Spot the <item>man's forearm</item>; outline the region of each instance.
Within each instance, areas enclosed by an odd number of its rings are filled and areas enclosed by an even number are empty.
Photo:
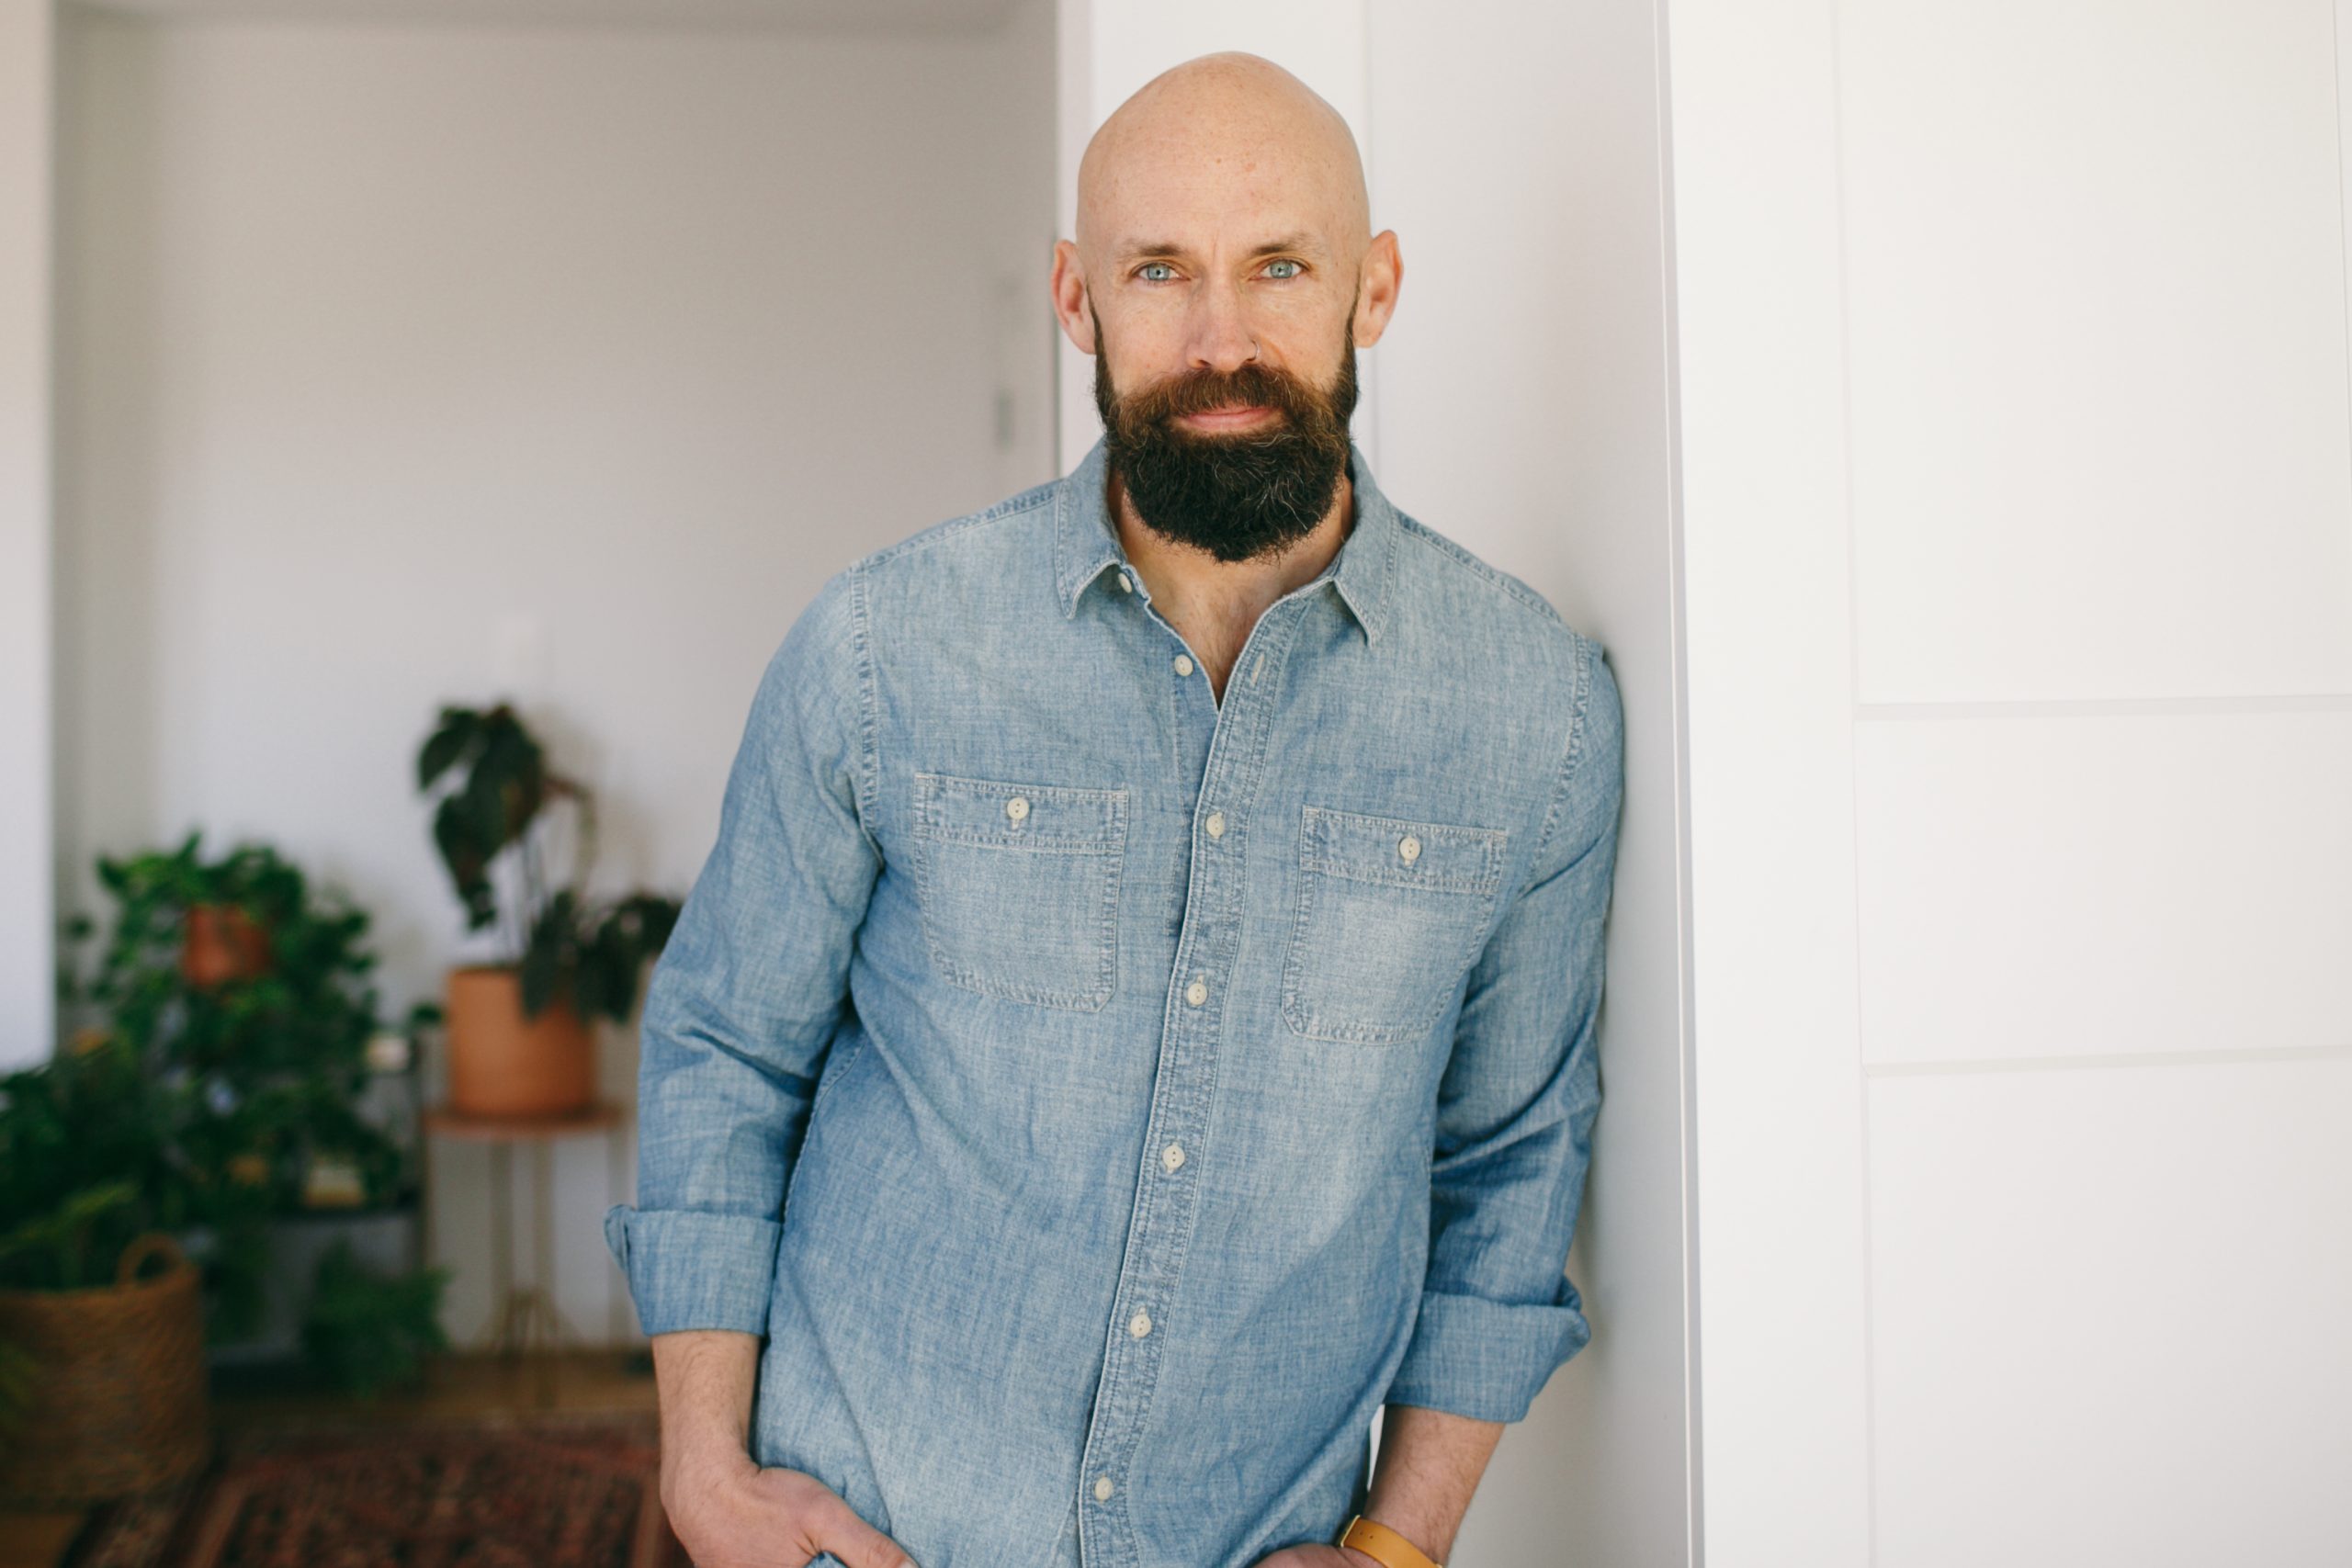
[[[1452,1552],[1454,1537],[1504,1426],[1427,1407],[1391,1404],[1385,1407],[1379,1451],[1363,1514],[1405,1536],[1435,1561],[1445,1562]],[[1347,1548],[1347,1553],[1359,1568],[1379,1568],[1373,1558]]]
[[[749,1453],[749,1433],[761,1340],[756,1336],[730,1330],[688,1330],[654,1335],[650,1341],[655,1365],[663,1470],[668,1472],[674,1465],[714,1455],[729,1460]]]

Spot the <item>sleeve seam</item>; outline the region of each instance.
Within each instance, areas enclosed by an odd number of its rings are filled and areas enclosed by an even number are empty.
[[[1539,878],[1544,856],[1580,769],[1589,728],[1589,716],[1591,694],[1594,683],[1591,669],[1596,645],[1580,634],[1572,633],[1577,638],[1574,694],[1566,744],[1557,768],[1544,823],[1521,890],[1532,886]]]
[[[853,563],[849,570],[859,738],[857,792],[861,829],[878,859],[881,848],[874,831],[879,814],[879,790],[876,733],[878,723],[868,622],[865,562]]]

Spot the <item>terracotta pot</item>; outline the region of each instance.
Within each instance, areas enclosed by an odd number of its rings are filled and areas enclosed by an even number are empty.
[[[186,917],[181,962],[183,976],[194,987],[209,988],[230,982],[255,978],[267,971],[270,958],[268,931],[237,906],[229,904],[198,904],[190,907]]]
[[[469,966],[452,970],[448,977],[446,1023],[448,1052],[448,1104],[460,1114],[507,1117],[557,1116],[582,1110],[594,1102],[596,1090],[594,1041],[590,1030],[567,1000],[558,1000],[531,1019],[523,1015],[519,973],[511,966]]]
[[[54,1291],[0,1290],[0,1336],[28,1354],[34,1366],[28,1416],[0,1447],[0,1493],[17,1505],[85,1502],[122,1495],[182,1479],[201,1469],[210,1455],[211,1435],[200,1271],[169,1235],[150,1232],[125,1247],[112,1287]],[[152,1256],[164,1257],[170,1267],[153,1278],[138,1279],[140,1265]]]

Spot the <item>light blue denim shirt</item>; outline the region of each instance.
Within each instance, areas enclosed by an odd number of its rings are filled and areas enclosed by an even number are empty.
[[[605,1220],[646,1333],[721,1328],[762,1335],[752,1457],[814,1474],[928,1568],[1050,1568],[1074,1522],[1085,1568],[1241,1568],[1283,1544],[1329,1541],[1364,1496],[1372,1418],[1385,1401],[1510,1423],[1590,1333],[1566,1267],[1600,1099],[1595,1032],[1623,782],[1621,700],[1604,653],[1530,587],[1392,506],[1353,449],[1354,523],[1329,569],[1263,611],[1221,697],[1125,557],[1106,506],[1102,443],[1070,475],[876,550],[832,576],[791,626],[763,675],[724,795],[718,840],[650,981],[642,1021],[639,1198]]]

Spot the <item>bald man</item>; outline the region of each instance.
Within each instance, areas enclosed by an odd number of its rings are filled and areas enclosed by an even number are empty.
[[[718,840],[652,977],[643,1020],[639,1199],[605,1220],[653,1349],[662,1416],[662,1496],[699,1568],[1422,1568],[1443,1561],[1493,1446],[1590,1331],[1566,1269],[1600,1098],[1595,1037],[1622,784],[1622,707],[1605,655],[1533,590],[1388,502],[1350,438],[1357,347],[1376,344],[1396,307],[1402,267],[1394,232],[1371,233],[1358,151],[1341,118],[1287,73],[1252,55],[1216,54],[1156,77],[1102,125],[1080,163],[1077,236],[1054,247],[1050,297],[1064,332],[1094,360],[1103,436],[1067,477],[901,539],[835,574],[790,627],[763,677],[724,797]]]

